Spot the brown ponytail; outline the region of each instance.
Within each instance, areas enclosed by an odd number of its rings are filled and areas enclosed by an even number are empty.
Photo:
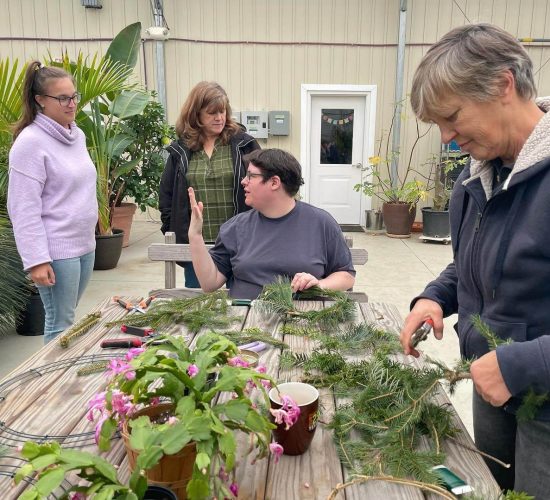
[[[33,122],[40,108],[35,99],[35,95],[43,95],[46,91],[47,84],[50,79],[69,78],[74,81],[74,77],[61,68],[50,66],[44,66],[39,60],[35,60],[28,63],[24,78],[22,92],[22,115],[18,122],[13,126],[13,139],[15,140],[22,130]]]

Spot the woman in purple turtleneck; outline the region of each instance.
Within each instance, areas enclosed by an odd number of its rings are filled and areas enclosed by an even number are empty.
[[[60,68],[43,66],[39,61],[33,61],[27,66],[23,90],[23,114],[14,131],[14,142],[9,155],[8,211],[13,225],[17,247],[25,269],[37,286],[44,304],[46,316],[43,342],[48,342],[73,323],[76,306],[90,278],[93,269],[95,245],[95,227],[97,220],[96,171],[87,150],[85,137],[74,121],[79,95],[76,91],[72,76]]]

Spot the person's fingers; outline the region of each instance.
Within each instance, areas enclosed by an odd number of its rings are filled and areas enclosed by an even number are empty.
[[[49,265],[48,272],[48,283],[53,286],[53,284],[54,286],[56,281],[55,278],[55,274],[52,267],[50,266]]]
[[[195,196],[194,189],[191,187],[188,188],[188,193],[190,201],[190,205],[192,210],[197,206],[196,198]]]
[[[311,287],[318,283],[318,280],[312,275],[308,273],[297,273],[294,277],[291,283],[291,287],[294,292],[303,290]]]

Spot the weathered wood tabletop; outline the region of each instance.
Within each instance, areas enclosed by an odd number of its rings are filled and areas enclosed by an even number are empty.
[[[15,471],[22,463],[15,449],[29,439],[38,440],[56,439],[67,446],[97,453],[93,437],[93,424],[86,419],[89,399],[106,385],[106,379],[102,372],[80,377],[76,371],[96,359],[121,357],[124,350],[101,349],[99,345],[102,339],[129,337],[116,328],[106,329],[105,322],[120,318],[127,312],[107,298],[93,310],[102,312],[101,321],[91,330],[64,349],[55,341],[44,347],[0,382],[0,446],[8,448],[8,453],[0,459],[0,499],[16,499],[29,482],[14,486],[12,478]],[[337,403],[330,391],[322,389],[320,403],[321,413],[320,422],[310,449],[304,455],[295,457],[285,456],[276,464],[270,459],[259,461],[252,466],[248,457],[240,457],[236,472],[240,498],[271,499],[325,499],[336,485],[345,481],[347,476],[339,461],[331,433],[323,423],[329,421]],[[443,442],[442,447],[447,456],[446,465],[473,486],[477,494],[484,498],[497,498],[498,488],[481,457],[457,443],[474,446],[458,415],[455,422],[462,430],[455,442]],[[425,495],[418,489],[384,482],[374,482],[351,487],[339,494],[337,498],[360,499],[425,499]],[[402,321],[395,307],[380,303],[357,303],[359,321],[365,320],[397,333]],[[252,306],[232,306],[235,314],[242,317],[241,328],[257,326],[283,340],[281,318],[260,313]],[[300,379],[300,370],[283,371],[279,369],[279,349],[271,348],[262,353],[261,362],[267,366],[269,374],[280,382]],[[120,465],[119,474],[121,478],[127,477],[128,471],[125,453],[121,440],[117,440],[105,457],[114,464]],[[284,340],[295,352],[307,352],[311,347],[306,338],[285,335]],[[173,325],[167,332],[186,336],[191,343],[193,337],[183,326]],[[323,307],[322,302],[306,301],[299,304],[302,308]],[[165,295],[169,297],[182,294],[177,290],[169,290]],[[451,405],[442,390],[440,400]],[[245,436],[239,448],[246,449]],[[416,363],[415,360],[404,358],[404,362]]]

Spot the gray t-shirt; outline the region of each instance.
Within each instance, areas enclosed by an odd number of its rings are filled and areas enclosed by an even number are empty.
[[[347,271],[355,277],[351,254],[340,228],[334,218],[325,211],[298,200],[294,209],[284,217],[274,219],[265,217],[256,210],[252,210],[236,215],[222,225],[215,246],[209,251],[219,271],[226,276],[231,297],[255,299],[260,293],[264,285],[274,282],[277,276],[287,276],[291,278],[298,272],[307,272],[321,279],[337,271]]]

